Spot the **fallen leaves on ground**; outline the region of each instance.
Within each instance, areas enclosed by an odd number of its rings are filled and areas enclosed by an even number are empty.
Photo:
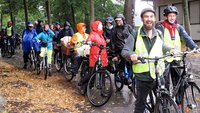
[[[40,112],[44,113],[55,112],[61,113],[59,112],[69,112],[76,113],[81,112],[76,107],[77,105],[81,106],[85,103],[85,98],[77,93],[74,89],[75,87],[71,83],[67,83],[63,77],[59,75],[55,75],[51,77],[50,77],[46,80],[42,79],[44,78],[42,74],[38,75],[35,74],[35,72],[32,72],[15,67],[10,64],[6,63],[2,60],[0,62],[0,95],[2,95],[6,100],[6,104],[3,106],[5,111],[10,112],[29,112],[27,111],[34,112]]]

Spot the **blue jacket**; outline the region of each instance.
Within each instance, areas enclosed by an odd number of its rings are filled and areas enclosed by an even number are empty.
[[[34,28],[33,30],[26,29],[25,28],[22,34],[22,48],[23,52],[29,52],[31,48],[31,47],[35,47],[34,48],[36,51],[36,47],[34,46],[38,46],[34,44],[34,39],[37,35],[37,34],[36,32]]]
[[[49,43],[48,44],[47,49],[49,50],[53,50],[53,44],[52,43],[54,35],[55,35],[53,31],[49,29],[48,30],[47,32],[44,31],[37,35],[39,36],[36,37],[36,41],[41,40],[41,42]]]
[[[182,26],[179,24],[177,24],[177,29],[179,33],[181,39],[182,39],[186,42],[186,46],[190,48],[191,49],[197,48],[195,49],[199,48],[198,47],[194,42],[190,36],[188,34],[183,27],[184,26]],[[162,25],[158,25],[160,26],[157,26],[157,29],[161,31],[164,36],[164,27]]]

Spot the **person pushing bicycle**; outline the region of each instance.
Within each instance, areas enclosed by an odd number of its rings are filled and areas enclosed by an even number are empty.
[[[51,75],[51,69],[52,57],[53,49],[53,45],[52,41],[55,34],[54,33],[51,29],[50,29],[48,24],[47,23],[44,27],[44,31],[39,34],[38,35],[35,39],[38,40],[36,41],[41,43],[40,56],[39,63],[36,65],[39,66],[41,59],[43,59],[44,56],[45,58],[45,49],[47,49],[47,59],[48,57],[47,62],[49,70],[49,75]]]
[[[174,49],[168,47],[164,45],[161,36],[157,30],[155,28],[155,23],[156,19],[154,10],[150,8],[146,8],[142,10],[141,15],[141,19],[144,25],[140,27],[138,31],[133,33],[133,35],[129,35],[129,36],[122,50],[121,55],[126,59],[133,62],[132,68],[137,80],[136,85],[137,95],[139,95],[140,96],[136,96],[135,108],[134,113],[143,113],[145,109],[145,104],[148,93],[152,90],[154,84],[155,78],[155,66],[153,62],[139,63],[138,62],[138,57],[148,57],[155,58],[156,56],[159,57],[163,56],[163,50],[168,51],[175,52]],[[165,66],[160,64],[161,68]]]

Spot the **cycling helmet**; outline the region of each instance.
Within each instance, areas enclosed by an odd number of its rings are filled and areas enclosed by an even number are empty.
[[[163,15],[166,16],[170,13],[175,13],[177,16],[179,12],[178,11],[176,7],[174,6],[169,6],[165,8],[163,12]]]
[[[111,17],[107,17],[105,21],[105,22],[112,23],[113,22],[113,18]]]
[[[64,24],[64,26],[71,26],[69,22],[67,20]]]
[[[6,24],[8,24],[8,26],[12,26],[12,22],[10,21]]]
[[[27,22],[27,26],[29,27],[33,27],[33,23],[31,22]]]
[[[123,14],[117,14],[114,19],[115,20],[121,20],[121,18],[124,22],[125,18]]]

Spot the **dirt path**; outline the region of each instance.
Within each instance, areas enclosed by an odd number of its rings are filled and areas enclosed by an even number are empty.
[[[15,113],[19,112],[44,113],[56,112],[59,113],[66,113],[71,112],[73,113],[82,112],[77,109],[84,105],[85,99],[85,98],[76,92],[74,84],[70,83],[67,83],[62,75],[56,72],[54,72],[53,76],[50,77],[46,80],[44,80],[44,76],[42,75],[36,75],[34,71],[29,70],[25,70],[21,68],[22,66],[21,62],[19,62],[17,57],[12,58],[17,60],[4,59],[0,58],[0,108],[0,112],[4,112]]]

